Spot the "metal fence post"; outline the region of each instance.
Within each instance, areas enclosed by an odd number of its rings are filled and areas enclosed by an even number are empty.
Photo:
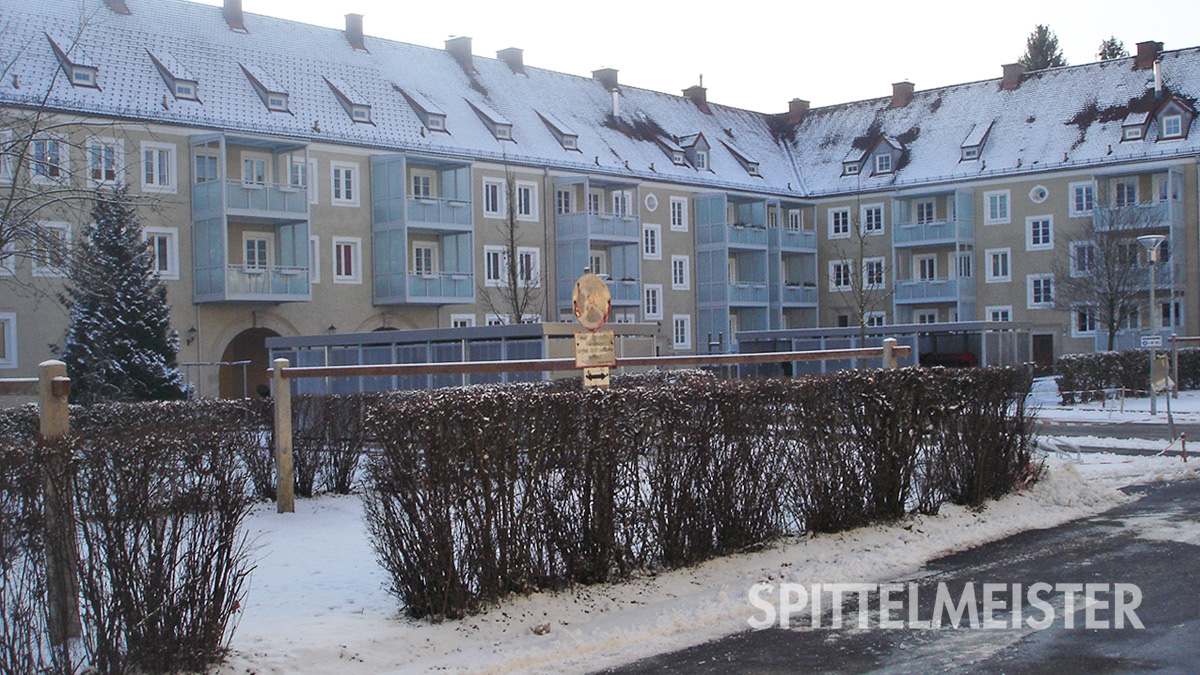
[[[290,382],[283,375],[283,369],[288,367],[289,363],[286,358],[276,358],[273,363],[272,381],[273,385],[275,442],[276,486],[277,513],[294,513],[294,488],[291,395]]]
[[[887,338],[883,340],[882,351],[882,366],[886,369],[893,369],[898,367],[898,361],[894,351],[898,341],[894,338]]]
[[[72,484],[68,469],[69,463],[60,450],[51,446],[43,464],[44,499],[46,538],[45,552],[47,583],[48,625],[51,645],[64,646],[69,639],[81,637],[79,604],[78,553],[73,514]],[[65,363],[56,359],[39,363],[39,432],[43,440],[51,441],[69,434],[69,416],[68,401],[70,386]]]

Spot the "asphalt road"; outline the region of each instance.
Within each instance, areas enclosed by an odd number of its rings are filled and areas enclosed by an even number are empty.
[[[1077,603],[1076,628],[1065,627],[1065,593],[1050,596],[1057,618],[1050,627],[1038,631],[1023,624],[1017,629],[910,629],[856,628],[855,620],[847,618],[844,629],[810,629],[794,623],[789,627],[749,631],[677,652],[652,657],[607,673],[1021,673],[1058,675],[1124,673],[1200,673],[1200,480],[1133,489],[1145,497],[1094,517],[1043,530],[1030,531],[931,562],[913,580],[919,583],[921,616],[929,613],[939,581],[956,593],[967,583],[1075,583],[1137,584],[1143,597],[1135,611],[1144,629],[1087,629],[1082,626],[1085,610]],[[844,604],[848,616],[853,616],[856,601]],[[878,596],[867,615],[877,618]],[[996,614],[1008,621],[1012,611]],[[833,620],[827,611],[825,626]]]

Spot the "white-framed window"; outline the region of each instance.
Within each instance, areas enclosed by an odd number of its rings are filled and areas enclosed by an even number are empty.
[[[248,270],[264,270],[274,265],[274,237],[272,233],[252,232],[243,232],[243,255],[244,267]]]
[[[914,311],[914,322],[918,324],[934,324],[938,323],[938,311],[935,309],[926,309],[924,310],[918,310]]]
[[[957,254],[956,274],[958,278],[968,279],[973,277],[973,251],[962,251]],[[949,253],[951,263],[953,264],[955,253]]]
[[[357,237],[332,237],[331,245],[333,250],[334,260],[334,270],[333,283],[338,284],[355,284],[362,283],[362,239]]]
[[[572,212],[572,191],[569,189],[557,189],[555,195],[556,214],[566,214]]]
[[[1012,321],[1012,309],[1011,305],[1006,305],[1002,306],[999,305],[995,306],[987,306],[985,309],[985,315],[988,321],[995,322],[1008,322]]]
[[[0,276],[11,276],[15,275],[16,260],[15,257],[15,247],[11,242],[0,249]]]
[[[685,314],[675,314],[672,318],[672,329],[673,347],[676,349],[690,349],[692,344],[691,315]]]
[[[1027,276],[1027,305],[1029,309],[1044,308],[1049,308],[1053,306],[1053,292],[1054,278],[1053,274],[1033,274]]]
[[[643,314],[647,320],[662,320],[662,284],[646,284],[643,288],[644,293]]]
[[[987,283],[1011,282],[1011,248],[985,249],[986,269],[985,279]]]
[[[670,197],[670,230],[675,231],[687,232],[689,227],[687,205],[687,199],[682,197]]]
[[[614,215],[621,216],[626,216],[630,214],[630,208],[632,201],[632,195],[630,191],[614,191],[612,194],[612,211]]]
[[[450,314],[450,324],[452,328],[463,328],[474,327],[476,324],[476,316],[473,314]]]
[[[1161,121],[1161,128],[1160,139],[1166,139],[1177,138],[1183,135],[1182,115],[1178,114],[1164,115]]]
[[[1098,323],[1096,313],[1096,307],[1085,305],[1073,308],[1072,315],[1071,333],[1072,337],[1091,337],[1095,336]]]
[[[1118,330],[1135,330],[1139,329],[1141,325],[1140,314],[1140,307],[1122,306],[1120,310],[1120,318],[1118,321]]]
[[[797,232],[803,229],[803,211],[799,209],[789,209],[787,213],[787,224],[786,226],[789,231]]]
[[[510,323],[508,315],[493,313],[489,313],[485,315],[485,326],[492,326],[507,325]]]
[[[772,208],[767,211],[767,228],[774,229],[778,227],[778,213],[776,209]]]
[[[484,246],[484,256],[485,286],[490,287],[498,287],[504,285],[505,281],[504,263],[506,256],[505,248],[501,246]]]
[[[892,172],[893,163],[891,153],[881,153],[876,155],[875,156],[875,173],[879,174]]]
[[[524,221],[538,221],[538,210],[537,187],[537,183],[518,181],[515,188],[516,208],[517,219]]]
[[[980,154],[980,146],[969,146],[961,148],[961,160],[966,161],[970,161],[978,159]]]
[[[435,243],[431,242],[414,242],[412,246],[412,262],[411,273],[416,275],[429,276],[436,274],[437,270],[437,248]]]
[[[1090,182],[1072,183],[1069,185],[1071,197],[1070,210],[1070,216],[1075,217],[1088,216],[1093,213],[1095,202],[1095,186],[1094,182]]]
[[[517,270],[518,278],[521,284],[526,287],[540,287],[540,250],[534,247],[518,247],[517,252]]]
[[[89,139],[87,146],[88,162],[88,180],[89,186],[109,185],[121,182],[123,176],[124,154],[123,145],[119,140],[108,138]]]
[[[853,266],[852,261],[848,260],[837,260],[833,261],[829,261],[829,285],[830,291],[842,291],[849,290],[852,284]]]
[[[1010,190],[984,192],[984,225],[1004,224],[1011,222],[1010,207]]]
[[[695,163],[695,168],[699,170],[704,170],[708,169],[708,152],[697,148],[694,153]]]
[[[266,153],[242,151],[241,156],[242,167],[241,176],[242,183],[246,185],[256,185],[261,186],[266,184],[271,180],[270,172],[272,164],[272,156]]]
[[[1092,271],[1096,263],[1096,259],[1097,251],[1095,243],[1090,241],[1075,241],[1070,243],[1070,262],[1069,260],[1070,273],[1072,277],[1080,277],[1085,275]]]
[[[29,149],[32,168],[32,175],[34,182],[46,183],[59,181],[67,177],[69,169],[69,153],[65,140],[54,136],[35,138],[29,145]]]
[[[65,277],[67,273],[72,235],[70,224],[65,222],[44,222],[39,224],[43,241],[38,246],[38,250],[34,251],[32,256],[32,274],[36,277]]]
[[[1159,303],[1160,309],[1160,325],[1164,327],[1179,327],[1184,325],[1183,308],[1183,302],[1178,300]]]
[[[148,245],[153,263],[153,268],[157,273],[160,279],[175,280],[180,278],[179,254],[178,249],[178,229],[169,227],[145,226],[143,230],[143,236]]]
[[[603,275],[607,274],[608,267],[607,260],[607,251],[603,249],[593,249],[589,251],[589,270],[594,274],[599,275]]]
[[[142,190],[146,192],[173,193],[177,191],[176,171],[175,167],[176,145],[168,143],[148,142],[140,143],[142,159]]]
[[[860,212],[860,216],[862,220],[863,233],[869,235],[882,235],[884,230],[883,213],[883,204],[862,205]]]
[[[864,322],[867,327],[880,327],[886,325],[886,318],[887,316],[885,311],[872,311],[864,314]]]
[[[915,202],[915,222],[918,224],[928,224],[936,221],[936,199],[923,199]]]
[[[17,318],[14,312],[0,312],[0,368],[7,369],[17,368],[19,364],[17,356]]]
[[[850,208],[836,208],[829,210],[828,214],[829,224],[829,239],[849,238],[850,234]]]
[[[843,164],[843,175],[856,175],[860,173],[860,164],[856,162],[847,162]]]
[[[309,204],[318,204],[317,161],[314,157],[306,160],[302,157],[294,157],[291,163],[289,178],[289,185],[294,188],[306,190]]]
[[[202,183],[216,181],[219,177],[218,158],[216,154],[211,152],[202,152],[198,150],[194,156],[194,166],[193,183]]]
[[[485,216],[497,217],[504,217],[506,206],[506,184],[503,180],[491,179],[483,179],[484,212]]]
[[[340,206],[359,206],[359,167],[358,163],[338,162],[330,162],[332,204]]]
[[[590,214],[599,214],[600,212],[601,195],[596,192],[589,192],[587,195],[587,212]]]
[[[689,256],[683,255],[671,255],[672,290],[690,290],[690,260]]]
[[[320,235],[310,235],[309,240],[309,279],[311,284],[320,284],[321,278]]]
[[[1124,127],[1122,140],[1138,140],[1143,138],[1143,129],[1139,126]]]
[[[1030,251],[1037,250],[1048,250],[1053,249],[1053,219],[1051,215],[1030,216],[1026,220],[1026,249]]]
[[[662,260],[661,241],[661,226],[656,224],[643,224],[643,258],[650,260]]]
[[[0,130],[0,182],[11,182],[13,178],[13,164],[9,146],[12,140],[12,132],[7,130]]]
[[[864,288],[871,289],[879,289],[884,288],[886,284],[885,267],[885,259],[881,257],[863,258],[863,278]]]
[[[1132,206],[1138,204],[1138,183],[1137,178],[1125,178],[1114,181],[1113,186],[1115,197],[1115,205],[1119,207]]]
[[[912,256],[913,276],[916,280],[927,281],[935,280],[938,278],[937,265],[937,254],[922,254]]]

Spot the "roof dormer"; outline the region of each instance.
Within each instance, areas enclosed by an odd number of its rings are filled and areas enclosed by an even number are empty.
[[[698,170],[710,170],[710,154],[711,146],[705,138],[702,133],[688,135],[680,138],[679,145],[684,151],[685,156],[692,165]]]
[[[994,121],[991,121],[985,124],[974,124],[960,145],[960,161],[974,161],[979,159],[982,153],[983,147],[987,141]]]
[[[428,131],[448,133],[446,122],[446,113],[430,100],[415,90],[401,88],[393,84],[393,88],[404,96]]]
[[[343,80],[339,78],[325,76],[324,79],[350,117],[353,122],[371,124],[371,106],[364,97]]]
[[[1134,141],[1144,139],[1150,117],[1148,112],[1143,111],[1141,112],[1130,112],[1124,119],[1121,126],[1121,141]]]
[[[578,134],[564,123],[558,118],[548,114],[538,111],[538,114],[551,132],[559,142],[565,150],[570,150],[575,151],[579,150],[578,141]]]
[[[496,111],[485,104],[480,102],[467,101],[491,132],[496,139],[502,141],[513,141],[512,128],[512,123]]]
[[[687,160],[685,149],[669,137],[661,134],[655,134],[654,139],[659,146],[668,156],[674,165],[681,166],[686,166]]]
[[[759,162],[737,146],[723,139],[722,142],[738,162],[739,162],[749,175],[756,177],[761,177]]]
[[[1195,117],[1195,110],[1184,101],[1172,95],[1167,98],[1159,108],[1154,117],[1158,127],[1158,141],[1184,139],[1188,134],[1191,124]]]
[[[65,51],[60,45],[69,43],[65,41],[57,41],[47,32],[46,36],[62,69],[72,86],[98,88],[97,75],[99,70],[90,58],[76,42]]]
[[[887,136],[882,136],[876,143],[874,148],[870,151],[872,175],[892,174],[898,167],[901,156],[904,151],[904,146],[897,139]]]
[[[178,100],[198,101],[198,80],[179,62],[168,52],[162,50],[152,51],[147,48],[147,52],[163,80],[174,97]]]
[[[276,112],[289,112],[289,96],[267,72],[256,66],[239,64],[250,83],[269,111]]]

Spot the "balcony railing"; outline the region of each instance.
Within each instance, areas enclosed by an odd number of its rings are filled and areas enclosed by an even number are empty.
[[[785,229],[781,231],[781,246],[785,248],[804,249],[815,249],[817,246],[817,240],[815,231],[803,230],[795,230]]]
[[[764,304],[768,302],[768,285],[764,282],[729,282],[729,300],[731,304],[737,303]]]
[[[247,215],[260,215],[270,217],[289,217],[293,219],[303,218],[308,212],[308,201],[307,190],[303,187],[265,183],[247,183],[240,181],[226,181],[226,209],[232,212],[241,212]]]
[[[556,215],[556,220],[561,236],[574,236],[600,240],[639,241],[641,237],[640,220],[637,216],[602,213],[573,212]]]
[[[441,272],[433,274],[408,274],[408,296],[410,300],[420,300],[425,299],[432,300],[445,299],[468,300],[474,297],[474,282],[472,274],[462,273]]]
[[[955,279],[940,279],[897,281],[895,285],[895,298],[897,302],[952,302],[962,299],[969,299],[974,297],[974,278],[957,278]]]
[[[765,227],[741,225],[735,224],[728,227],[728,243],[732,245],[742,245],[758,247],[765,247],[768,242],[768,234]]]
[[[1097,231],[1124,230],[1142,230],[1169,227],[1181,217],[1176,215],[1172,205],[1179,204],[1180,215],[1182,211],[1182,202],[1177,200],[1162,202],[1148,202],[1108,207],[1097,206],[1092,215],[1094,226]]]
[[[816,305],[818,301],[818,293],[815,285],[792,285],[788,284],[783,287],[782,303],[786,305]]]
[[[455,230],[469,230],[472,223],[472,214],[471,203],[467,201],[422,197],[410,197],[407,201],[407,220],[410,226],[419,226],[424,225],[438,227],[448,226]]]
[[[893,228],[893,241],[895,245],[901,246],[905,245],[909,246],[927,244],[933,244],[957,241],[969,241],[974,239],[972,224],[965,220],[951,219],[922,223],[898,223]]]
[[[310,293],[309,282],[309,271],[308,267],[226,265],[226,298],[233,300],[247,300],[260,299],[265,300],[286,299],[290,296],[298,300],[307,299]]]
[[[611,299],[614,304],[641,304],[640,289],[640,283],[636,280],[614,279],[608,279],[606,282],[610,292]]]

